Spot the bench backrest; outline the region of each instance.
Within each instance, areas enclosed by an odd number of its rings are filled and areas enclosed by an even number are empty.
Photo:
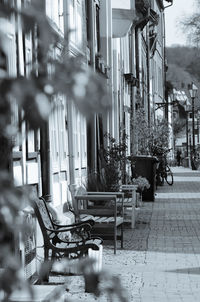
[[[120,187],[122,191],[130,191],[135,190],[136,191],[138,187],[137,185],[129,185],[131,184],[128,185],[124,184],[126,185],[121,185],[121,187]]]
[[[48,241],[50,240],[48,239],[53,239],[54,236],[55,235],[46,229],[54,230],[54,226],[51,219],[50,215],[45,202],[44,199],[35,198],[34,202],[33,200],[32,202],[33,208],[34,206],[35,213],[39,223],[43,236],[45,242]]]
[[[86,189],[84,189],[86,188],[82,186],[78,186],[75,184],[71,184],[73,185],[69,185],[69,189],[71,193],[72,201],[74,210],[77,215],[78,213],[78,207],[77,202],[75,198],[76,195],[86,195],[87,193]],[[82,202],[82,206],[83,208],[85,207],[84,202]]]
[[[128,198],[126,197],[131,198],[129,197],[135,198],[136,192],[136,191],[138,187],[137,185],[125,184],[123,185],[121,185],[120,190],[125,193],[125,197]]]

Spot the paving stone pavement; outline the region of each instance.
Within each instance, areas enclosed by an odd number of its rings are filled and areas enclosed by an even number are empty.
[[[174,177],[174,186],[165,185],[158,188],[155,202],[145,202],[140,210],[134,231],[127,227],[125,230],[125,242],[123,250],[119,248],[116,255],[113,254],[113,247],[108,245],[104,245],[103,257],[104,269],[121,277],[122,285],[126,288],[130,302],[191,302],[200,301],[200,171],[194,171],[181,167],[173,167]],[[70,291],[66,296],[74,299],[73,301],[108,301],[105,295],[97,299],[88,294],[84,294],[83,282],[80,277],[72,277],[70,283]]]

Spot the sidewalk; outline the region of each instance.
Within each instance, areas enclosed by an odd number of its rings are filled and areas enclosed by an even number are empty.
[[[113,249],[108,246],[104,246],[104,268],[120,277],[124,286],[127,290],[130,302],[189,302],[200,301],[200,171],[194,171],[181,167],[173,167],[174,177],[174,185],[169,187],[166,183],[163,187],[158,188],[155,202],[145,202],[141,210],[134,230],[128,229],[125,230],[125,245],[123,250],[118,249],[116,255],[113,254]],[[76,293],[67,294],[68,297],[72,297],[77,301],[97,301],[93,297],[80,291],[80,285],[73,283],[76,285]],[[100,297],[98,301],[107,301],[106,297]],[[70,287],[70,292],[73,287],[72,283]]]

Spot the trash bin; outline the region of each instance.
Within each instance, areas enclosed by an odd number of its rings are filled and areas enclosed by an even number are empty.
[[[185,167],[189,167],[189,157],[184,157],[186,158],[183,158],[182,162],[182,166]]]
[[[143,201],[153,201],[155,200],[156,180],[156,169],[158,161],[157,157],[151,156],[147,156],[139,155],[137,156],[133,156],[131,159],[131,165],[132,177],[135,178],[140,176],[144,177],[148,180],[150,184],[150,188],[144,191],[143,191],[142,195]]]

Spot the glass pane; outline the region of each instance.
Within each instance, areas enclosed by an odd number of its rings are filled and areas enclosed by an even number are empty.
[[[33,152],[35,152],[35,134],[33,130],[30,130],[28,133],[28,153]]]
[[[80,48],[82,45],[82,27],[83,29],[82,22],[83,18],[82,13],[82,3],[80,2],[78,3],[77,1],[77,20],[76,29],[77,43]]]
[[[75,26],[76,28],[75,19],[75,2],[74,0],[70,0],[69,10],[70,16],[70,30],[72,31],[70,35],[70,40],[74,42],[75,44]]]
[[[64,32],[64,23],[63,8],[63,0],[59,0],[59,27],[62,32]]]

